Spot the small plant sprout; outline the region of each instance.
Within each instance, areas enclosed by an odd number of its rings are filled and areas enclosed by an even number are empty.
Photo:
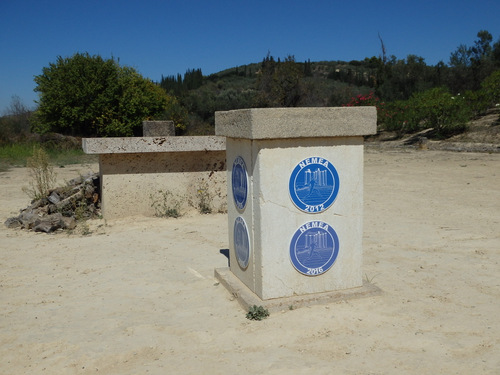
[[[252,305],[254,306],[250,307],[249,312],[246,314],[246,318],[250,320],[262,320],[266,318],[270,315],[268,310],[263,307],[264,306],[260,306]]]
[[[208,214],[212,213],[212,209],[210,205],[211,197],[208,188],[208,183],[202,180],[201,182],[201,186],[197,189],[198,205],[198,209],[201,214]]]
[[[372,283],[373,279],[377,276],[379,275],[377,274],[373,275],[370,279],[366,273],[365,274],[365,281],[368,283]]]
[[[160,217],[168,217],[177,218],[181,216],[180,209],[180,202],[174,198],[172,193],[169,191],[162,191],[160,190],[156,196],[152,194],[150,196],[151,203],[151,207],[155,210],[155,216]]]

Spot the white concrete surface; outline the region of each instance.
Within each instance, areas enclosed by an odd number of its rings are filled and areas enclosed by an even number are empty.
[[[109,219],[139,215],[154,216],[168,209],[177,209],[181,214],[193,209],[200,209],[201,204],[213,212],[226,212],[226,182],[225,137],[201,136],[199,137],[138,137],[116,138],[88,138],[82,140],[83,150],[89,154],[99,154],[99,165],[101,180],[101,201],[103,218]]]
[[[362,287],[363,182],[363,133],[370,134],[377,115],[372,111],[360,111],[353,107],[353,119],[349,119],[349,108],[323,110],[319,108],[317,122],[314,108],[301,111],[283,109],[230,111],[217,115],[216,134],[227,135],[228,227],[231,263],[230,270],[253,292],[263,300],[300,295]],[[296,207],[291,198],[289,184],[291,173],[300,162],[311,157],[323,158],[334,166],[338,174],[340,185],[337,197],[329,208],[318,213],[303,212]],[[290,246],[293,235],[301,227],[312,221],[322,221],[335,230],[339,240],[338,255],[333,265],[327,270],[314,277],[299,273],[291,261]],[[245,160],[249,176],[249,196],[247,205],[244,210],[238,210],[232,198],[231,173],[233,162],[239,156]],[[249,266],[245,269],[241,268],[236,260],[235,243],[232,232],[235,220],[241,215],[248,224],[251,250]],[[268,132],[259,125],[266,122],[266,129],[274,128],[272,121],[276,121],[282,131],[280,136],[274,139],[265,139],[277,132]],[[290,132],[294,129],[302,129],[303,138],[292,137]],[[355,120],[360,122],[355,127],[357,136],[349,136],[353,131],[350,125]],[[329,127],[326,113],[343,115],[331,117]],[[331,134],[342,134],[346,136],[320,136],[327,131]],[[271,115],[269,119],[263,119],[266,113]],[[234,121],[243,120],[243,125]],[[301,116],[292,116],[300,112]],[[367,117],[359,117],[360,113]]]

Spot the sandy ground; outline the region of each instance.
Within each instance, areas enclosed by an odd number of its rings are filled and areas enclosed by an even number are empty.
[[[380,296],[274,313],[264,321],[249,321],[235,300],[213,277],[214,268],[227,266],[227,260],[218,250],[227,247],[226,217],[222,215],[194,215],[177,219],[135,218],[108,222],[97,220],[90,223],[91,235],[71,234],[50,235],[0,228],[0,374],[232,374],[500,374],[500,154],[480,154],[431,151],[379,151],[367,149],[365,161],[365,203],[364,274],[384,291]],[[0,216],[3,222],[29,203],[20,188],[27,183],[27,170],[18,168],[0,174]],[[68,179],[97,166],[77,166],[57,170],[60,180]]]

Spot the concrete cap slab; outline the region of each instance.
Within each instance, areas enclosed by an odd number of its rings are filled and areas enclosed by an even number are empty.
[[[226,147],[226,141],[225,137],[213,136],[194,136],[168,137],[144,137],[86,138],[82,139],[82,147],[84,152],[88,154],[103,154],[126,153],[170,152],[216,151],[225,151]]]
[[[364,136],[365,135],[376,134],[376,123],[377,115],[375,107],[324,107],[304,108],[263,108],[234,110],[215,113],[215,127],[216,135],[234,138],[255,139],[261,139],[335,137]]]

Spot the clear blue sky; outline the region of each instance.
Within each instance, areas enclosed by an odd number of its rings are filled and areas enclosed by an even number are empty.
[[[380,55],[379,32],[389,54],[401,59],[411,53],[423,57],[428,65],[433,65],[442,60],[447,64],[450,54],[461,44],[472,45],[479,30],[488,30],[493,36],[494,42],[500,38],[500,0],[460,0],[379,1],[293,0],[219,0],[203,1],[185,0],[143,1],[123,0],[0,0],[0,115],[10,105],[12,95],[17,95],[26,106],[34,108],[37,94],[33,92],[35,85],[32,79],[59,56],[67,57],[81,51],[120,59],[120,64],[134,67],[145,77],[159,82],[162,75],[184,74],[187,69],[201,68],[204,76],[231,67],[262,61],[268,51],[276,58],[294,54],[296,61],[357,60]]]

